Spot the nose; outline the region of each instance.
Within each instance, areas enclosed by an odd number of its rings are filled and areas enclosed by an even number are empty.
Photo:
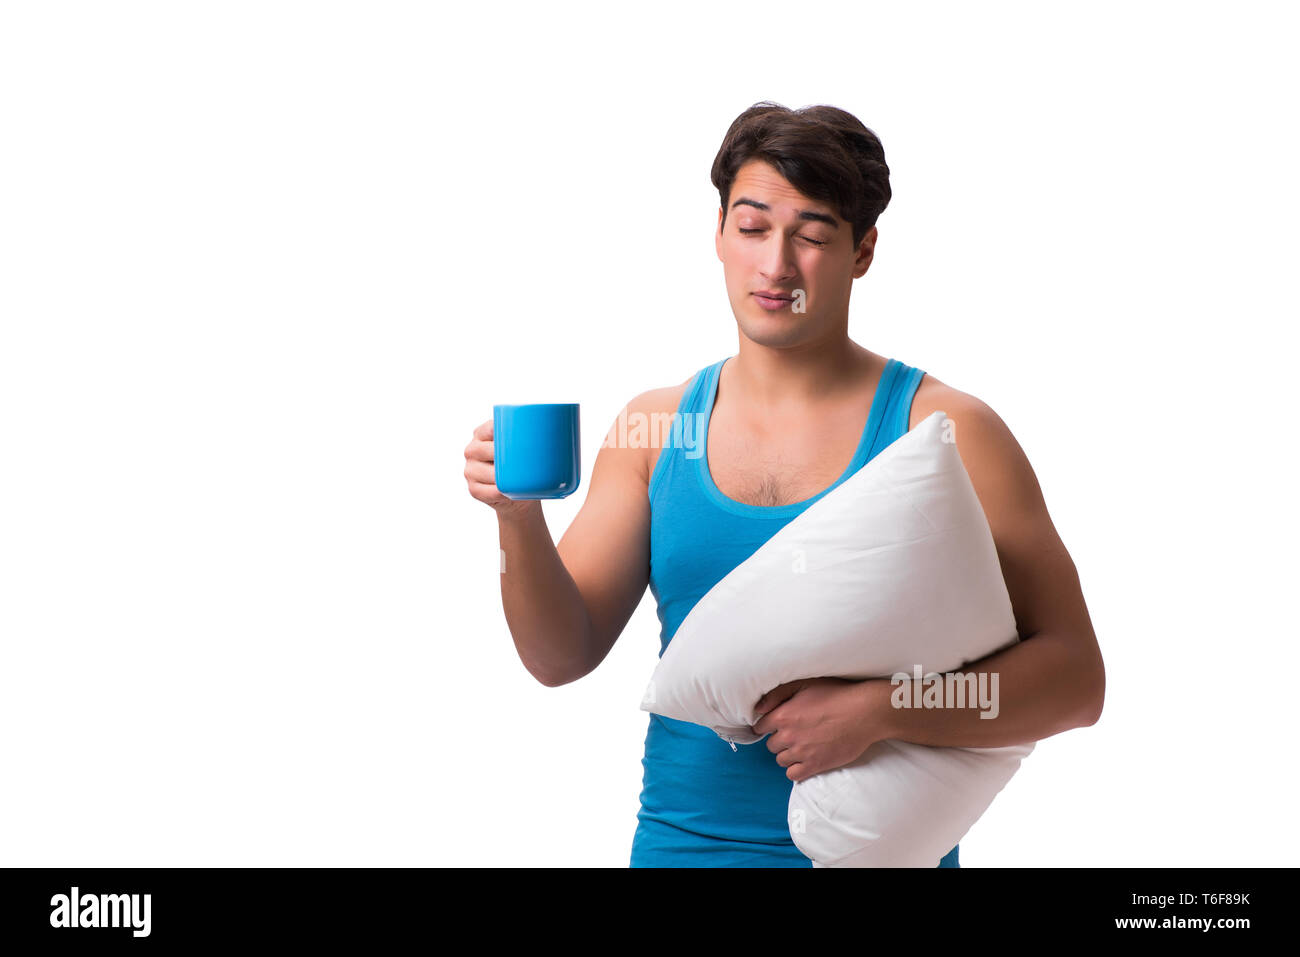
[[[792,241],[788,240],[777,231],[773,232],[763,247],[760,260],[759,271],[766,281],[776,284],[785,283],[795,275],[795,269]]]

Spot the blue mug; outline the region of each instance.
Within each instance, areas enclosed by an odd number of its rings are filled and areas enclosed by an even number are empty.
[[[578,404],[545,403],[520,405],[493,405],[495,484],[501,493],[513,500],[557,499],[566,497],[577,489],[580,481],[580,428]]]

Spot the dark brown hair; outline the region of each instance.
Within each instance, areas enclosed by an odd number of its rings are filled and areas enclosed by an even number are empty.
[[[880,139],[850,113],[832,106],[819,105],[793,110],[767,100],[749,107],[734,120],[712,165],[711,180],[720,193],[724,227],[732,184],[741,165],[755,159],[769,163],[802,194],[832,206],[853,227],[853,246],[857,246],[891,200],[888,169]]]

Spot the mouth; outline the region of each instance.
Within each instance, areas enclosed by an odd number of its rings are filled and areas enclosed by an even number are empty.
[[[764,291],[752,293],[762,307],[768,310],[777,310],[785,308],[793,301],[793,297],[785,294],[774,291]]]

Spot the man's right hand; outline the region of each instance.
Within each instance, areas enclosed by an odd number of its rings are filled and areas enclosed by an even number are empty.
[[[472,439],[465,449],[466,466],[465,471],[469,492],[472,497],[493,507],[500,517],[512,517],[540,509],[540,502],[536,500],[511,500],[498,490],[495,482],[494,447],[494,419],[488,419],[474,430]]]
[[[465,453],[467,463],[465,472],[471,496],[498,511],[502,569],[500,574],[503,608],[517,650],[527,670],[546,686],[557,686],[579,679],[599,665],[621,633],[645,593],[649,578],[651,508],[648,493],[649,456],[646,449],[618,441],[621,412],[595,459],[585,499],[559,543],[553,542],[539,501],[506,499],[495,484],[492,420],[479,425]],[[686,383],[674,389],[643,393],[624,410],[631,414],[647,414],[675,408]]]

